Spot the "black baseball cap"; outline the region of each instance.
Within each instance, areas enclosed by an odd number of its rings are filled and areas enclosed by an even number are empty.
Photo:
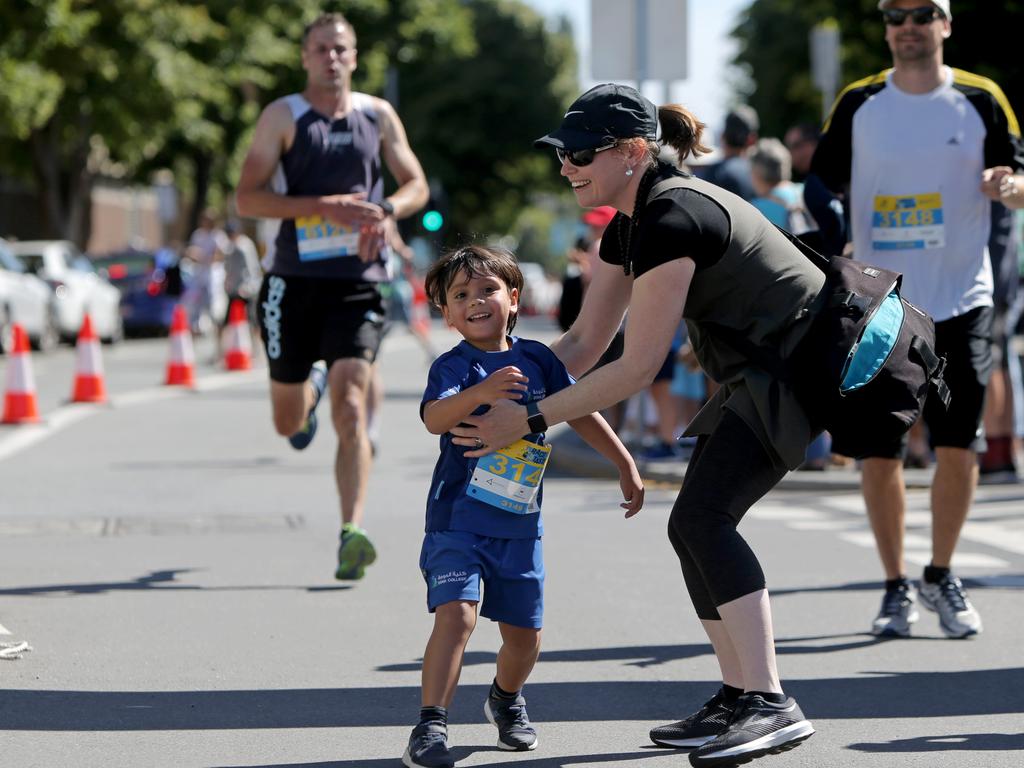
[[[607,144],[614,139],[641,137],[653,140],[657,134],[657,107],[632,87],[615,84],[603,84],[594,87],[579,97],[568,109],[559,128],[534,142],[535,147],[551,146],[570,151],[596,148]]]

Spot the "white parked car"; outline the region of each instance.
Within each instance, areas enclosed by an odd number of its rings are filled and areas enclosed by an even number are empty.
[[[7,242],[0,238],[0,352],[10,352],[13,339],[13,324],[18,323],[24,327],[33,347],[42,350],[52,348],[57,343],[58,335],[56,324],[54,293],[44,281],[27,272],[24,266],[13,254]]]
[[[104,343],[113,343],[123,338],[123,326],[120,311],[121,292],[98,274],[90,261],[70,241],[21,241],[10,243],[12,251],[31,273],[45,280],[53,288],[58,329],[62,339],[75,341],[86,311],[90,313],[95,331]]]

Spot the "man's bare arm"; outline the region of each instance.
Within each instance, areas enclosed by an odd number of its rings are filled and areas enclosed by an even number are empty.
[[[381,120],[382,141],[381,150],[384,161],[399,186],[397,190],[387,198],[394,207],[396,219],[404,218],[416,212],[426,204],[429,196],[429,190],[423,169],[411,148],[402,122],[391,105],[382,99],[377,99],[377,107]]]

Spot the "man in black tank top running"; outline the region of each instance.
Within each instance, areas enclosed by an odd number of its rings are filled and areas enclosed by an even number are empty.
[[[421,166],[410,148],[401,120],[387,101],[351,90],[351,76],[356,67],[356,33],[342,14],[324,14],[307,26],[302,39],[302,65],[308,74],[305,91],[273,101],[261,113],[238,183],[236,199],[240,215],[278,220],[277,237],[269,244],[268,267],[258,302],[261,331],[270,370],[274,428],[300,451],[309,444],[317,428],[316,406],[329,384],[332,422],[338,438],[335,472],[340,501],[342,531],[335,577],[358,580],[377,555],[362,525],[372,448],[367,434],[367,394],[381,338],[384,312],[378,285],[387,279],[386,249],[399,242],[395,222],[425,205],[429,192]],[[382,160],[397,182],[398,189],[385,199],[383,192]]]

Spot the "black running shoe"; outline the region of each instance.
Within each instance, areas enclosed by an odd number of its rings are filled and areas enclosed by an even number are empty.
[[[727,701],[724,694],[724,688],[720,690],[694,714],[681,721],[657,727],[651,730],[649,735],[652,742],[660,746],[680,748],[692,748],[700,746],[722,733],[727,727],[737,703]]]
[[[412,731],[407,748],[402,759],[403,764],[409,768],[454,768],[455,762],[448,749],[447,742],[447,728],[439,722],[426,722],[418,725]]]
[[[510,751],[527,751],[535,749],[538,744],[537,732],[532,726],[527,715],[525,698],[520,695],[510,700],[489,696],[484,703],[484,712],[488,721],[498,728],[498,748]]]
[[[300,430],[288,438],[290,445],[297,450],[303,450],[311,443],[316,433],[318,424],[316,414],[317,407],[327,386],[327,366],[322,360],[313,364],[308,379],[314,390],[314,401]]]
[[[789,750],[797,746],[814,733],[813,727],[792,697],[780,704],[770,703],[757,694],[746,694],[740,697],[729,726],[718,736],[689,754],[690,763],[694,766],[733,766],[746,763],[756,758]]]

